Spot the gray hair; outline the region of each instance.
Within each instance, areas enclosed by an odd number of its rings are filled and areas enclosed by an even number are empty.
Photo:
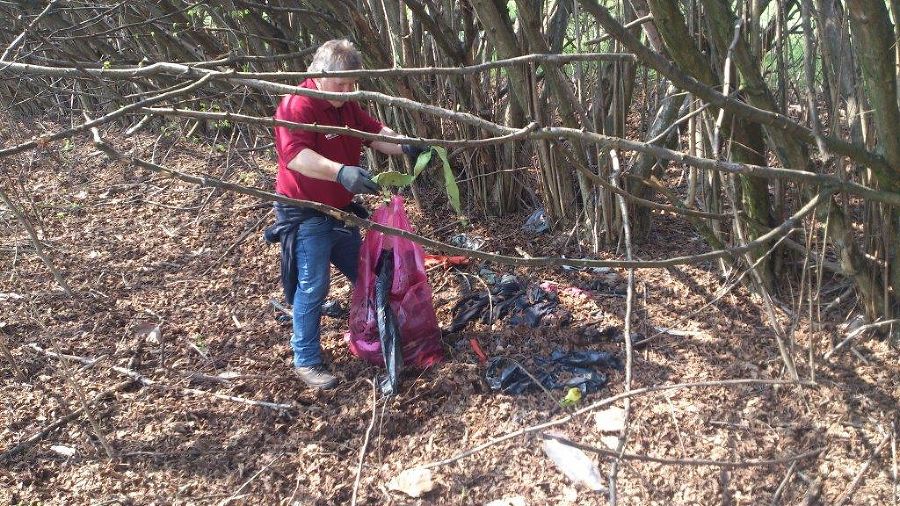
[[[334,39],[326,42],[318,48],[308,68],[308,72],[333,71],[357,70],[362,68],[362,55],[348,39]]]

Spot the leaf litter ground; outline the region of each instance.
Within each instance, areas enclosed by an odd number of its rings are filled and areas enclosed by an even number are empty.
[[[89,398],[125,379],[113,366],[130,368],[157,382],[157,386],[129,386],[91,409],[118,458],[108,459],[86,417],[78,417],[0,467],[0,503],[97,504],[206,504],[210,503],[333,504],[350,502],[360,449],[373,413],[371,382],[379,370],[352,357],[344,344],[345,319],[323,317],[323,344],[328,362],[343,381],[337,390],[319,393],[307,390],[290,373],[289,327],[277,321],[269,300],[281,300],[277,247],[262,242],[261,229],[272,219],[268,205],[249,197],[198,188],[109,161],[82,139],[74,146],[51,146],[33,156],[19,155],[0,183],[40,228],[44,243],[76,293],[70,300],[62,296],[8,209],[2,208],[0,300],[7,341],[24,382],[5,359],[0,360],[0,448],[4,451],[79,407],[77,395],[57,360],[31,351],[27,343],[99,360],[91,367],[72,367],[74,380]],[[474,323],[461,332],[443,336],[449,360],[426,372],[408,372],[398,396],[378,402],[358,493],[359,504],[479,504],[520,496],[528,504],[606,504],[605,497],[571,485],[543,454],[538,436],[519,437],[434,470],[436,488],[418,500],[387,489],[386,484],[404,469],[443,459],[510,432],[566,414],[557,404],[566,392],[512,396],[490,392],[468,338],[477,338],[487,355],[525,359],[557,350],[596,349],[623,354],[623,343],[600,331],[622,325],[624,270],[599,276],[553,268],[515,269],[476,262],[461,270],[473,276],[483,267],[533,282],[551,281],[560,287],[561,305],[573,315],[571,324],[533,328]],[[827,363],[817,360],[817,388],[725,387],[673,391],[634,399],[626,451],[655,457],[735,460],[771,459],[824,447],[823,453],[795,464],[728,470],[627,461],[620,470],[618,484],[621,504],[767,504],[779,488],[782,504],[797,504],[820,481],[822,502],[831,503],[845,491],[895,421],[900,377],[895,353],[876,339],[865,339]],[[676,327],[681,335],[661,335],[634,354],[634,387],[733,378],[783,378],[774,337],[758,304],[740,287],[694,315],[722,286],[714,264],[637,271],[635,331],[652,336],[655,327]],[[527,238],[519,229],[529,213],[502,219],[473,219],[474,229],[451,229],[445,199],[423,187],[427,209],[408,208],[418,232],[446,241],[459,232],[484,238],[482,250],[513,254],[584,256],[565,232]],[[230,156],[201,145],[164,137],[111,138],[115,143],[177,169],[208,173],[251,186],[271,188],[274,164],[262,155],[234,150]],[[650,243],[636,246],[636,256],[647,259],[704,252],[685,223],[657,213]],[[851,504],[891,504],[897,461],[889,445],[871,461]],[[450,308],[468,289],[484,289],[476,279],[439,266],[429,272],[440,322],[450,324]],[[602,446],[604,436],[586,415],[562,427],[565,435],[584,444]],[[297,406],[291,411],[279,411],[186,392],[184,388]],[[832,326],[812,334],[819,355],[840,338]],[[609,387],[581,401],[590,402],[622,391],[623,374],[611,371]],[[796,334],[796,357],[804,356],[811,334],[803,323]],[[331,296],[349,301],[349,285],[335,275]],[[605,476],[610,462],[592,456]],[[61,455],[53,446],[75,450],[72,456]],[[599,289],[585,293],[567,287]]]

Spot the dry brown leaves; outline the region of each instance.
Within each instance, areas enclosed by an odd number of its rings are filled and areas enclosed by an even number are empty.
[[[0,293],[21,295],[0,300],[11,348],[29,383],[18,383],[5,360],[0,360],[0,446],[8,447],[75,408],[76,398],[54,361],[25,350],[28,342],[102,360],[74,375],[85,392],[97,393],[122,379],[109,366],[129,367],[173,387],[187,386],[260,400],[298,404],[297,412],[281,413],[162,388],[130,388],[95,407],[105,433],[120,458],[108,461],[84,418],[70,423],[0,469],[0,503],[216,503],[239,491],[238,503],[331,504],[350,502],[358,454],[372,412],[368,382],[379,370],[350,356],[343,339],[347,322],[323,318],[323,347],[343,386],[327,394],[307,391],[290,375],[289,328],[275,322],[269,299],[280,299],[277,246],[265,244],[257,231],[219,262],[219,257],[269,209],[250,198],[191,187],[107,161],[80,138],[72,147],[49,146],[29,169],[22,158],[0,181],[40,227],[46,245],[78,295],[63,299],[12,217],[2,212]],[[542,454],[538,438],[524,438],[490,448],[459,463],[435,469],[433,490],[417,501],[385,488],[402,470],[450,456],[502,434],[561,415],[560,408],[541,393],[514,397],[489,392],[467,337],[476,336],[488,355],[524,358],[559,348],[589,347],[622,353],[623,345],[584,328],[622,325],[624,301],[621,297],[560,292],[562,303],[574,316],[572,326],[529,329],[475,324],[459,335],[445,336],[449,360],[429,371],[409,373],[399,396],[380,403],[360,485],[360,503],[481,504],[506,497],[523,497],[528,504],[603,503],[604,498],[573,488]],[[877,341],[861,340],[857,356],[848,352],[817,369],[818,388],[805,390],[744,387],[678,391],[634,400],[626,451],[657,456],[735,460],[773,458],[825,446],[823,455],[797,464],[781,496],[785,504],[797,503],[815,479],[822,479],[825,503],[842,494],[894,419],[900,390],[896,354]],[[635,354],[634,387],[706,379],[782,377],[772,334],[757,304],[741,288],[687,321],[681,319],[711,299],[721,284],[714,265],[637,272],[636,330],[649,336],[655,325],[701,332],[691,337],[663,336]],[[766,504],[787,473],[787,465],[724,471],[626,462],[618,474],[622,504]],[[227,157],[214,149],[172,138],[138,137],[138,151],[184,170],[208,172],[263,188],[272,184],[273,163],[245,155]],[[528,238],[517,232],[524,215],[487,221],[473,215],[476,228],[465,232],[488,238],[483,249],[513,255],[517,246],[534,255],[582,255],[563,234]],[[636,254],[645,259],[702,251],[687,225],[659,215],[652,243],[638,246]],[[855,497],[854,504],[891,504],[891,456],[888,450],[875,459]],[[451,306],[467,286],[451,272],[431,270],[440,322],[449,323]],[[553,281],[561,287],[584,286],[591,276],[560,270],[518,270],[521,278]],[[446,223],[449,211],[439,205],[420,212],[410,205],[413,221],[425,235]],[[570,437],[585,444],[602,445],[603,435],[587,416],[565,427]],[[213,376],[228,371],[241,377],[220,382],[198,382],[187,377],[193,372]],[[612,373],[609,390],[586,399],[621,391],[622,374]],[[349,287],[336,275],[332,294],[347,300]],[[51,451],[51,445],[66,445],[77,452],[69,458]],[[796,354],[802,355],[810,334],[801,327]],[[821,351],[832,337],[821,331],[812,336]],[[147,339],[147,328],[161,327],[158,339]],[[437,235],[444,239],[462,230],[444,230]]]

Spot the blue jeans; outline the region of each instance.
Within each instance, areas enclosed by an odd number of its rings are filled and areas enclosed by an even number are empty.
[[[293,302],[293,332],[291,343],[294,355],[294,367],[303,367],[321,365],[320,327],[321,309],[328,292],[330,283],[330,264],[334,264],[353,284],[356,280],[361,239],[359,229],[347,226],[339,220],[325,216],[315,216],[304,221],[300,226],[297,236],[295,249],[298,272],[298,283]]]

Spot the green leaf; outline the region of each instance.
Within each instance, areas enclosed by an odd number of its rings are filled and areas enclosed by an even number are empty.
[[[418,177],[424,168],[428,165],[432,158],[432,154],[434,149],[444,149],[442,148],[436,148],[432,147],[431,149],[428,149],[419,154],[415,165],[413,169],[414,177]]]
[[[373,181],[382,186],[387,186],[408,187],[418,177],[428,164],[432,157],[432,152],[430,149],[421,153],[418,157],[413,170],[413,174],[406,174],[395,171],[388,171],[380,173],[373,177]]]
[[[373,181],[383,187],[392,186],[401,187],[407,187],[417,178],[428,165],[433,157],[433,153],[436,152],[442,161],[445,187],[451,205],[457,214],[462,215],[461,210],[459,190],[455,177],[448,161],[446,148],[433,146],[429,150],[422,152],[417,159],[412,174],[406,174],[395,171],[388,171],[377,174],[373,177]]]
[[[582,397],[580,389],[576,387],[573,387],[568,390],[567,394],[564,398],[559,401],[560,406],[564,407],[576,405],[580,401]]]
[[[443,163],[443,172],[445,184],[445,188],[452,207],[457,214],[462,214],[461,211],[460,199],[458,186],[447,158],[447,153],[446,148],[435,146],[431,148],[437,152]]]
[[[515,0],[509,0],[506,5],[509,17],[511,21],[515,21],[517,17],[517,6]]]
[[[415,178],[415,175],[407,174],[395,171],[386,171],[378,174],[373,177],[373,181],[382,186],[390,186],[405,187],[410,185]]]

